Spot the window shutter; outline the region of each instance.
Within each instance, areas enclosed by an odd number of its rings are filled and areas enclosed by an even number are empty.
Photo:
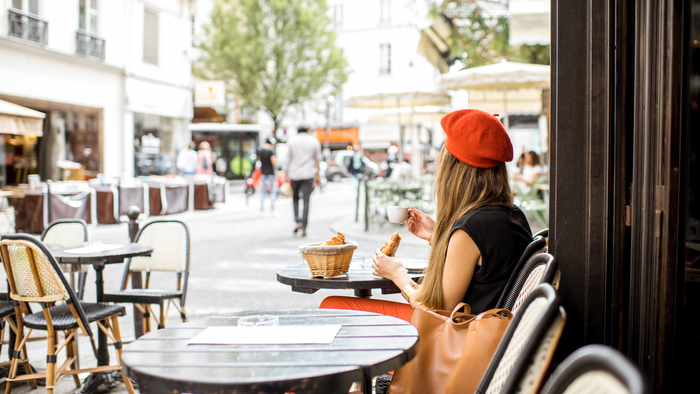
[[[159,13],[146,9],[144,11],[144,25],[143,48],[143,62],[151,64],[158,65],[159,55]]]

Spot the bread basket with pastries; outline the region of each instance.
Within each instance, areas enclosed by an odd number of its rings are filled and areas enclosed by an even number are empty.
[[[354,251],[357,247],[357,243],[350,241],[346,241],[343,234],[337,232],[337,235],[322,243],[317,243],[300,246],[299,248],[304,260],[309,266],[311,273],[313,277],[329,277],[347,274]]]

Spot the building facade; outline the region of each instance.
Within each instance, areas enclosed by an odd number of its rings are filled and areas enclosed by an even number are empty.
[[[43,136],[38,138],[4,137],[8,183],[18,183],[27,180],[13,174],[39,173],[44,179],[61,179],[60,159],[80,163],[87,177],[101,173],[130,176],[134,174],[167,172],[176,152],[190,138],[186,127],[192,116],[192,88],[189,55],[191,44],[191,2],[172,0],[126,1],[86,0],[3,0],[0,4],[0,98],[46,113]],[[144,142],[152,153],[150,157],[142,157]],[[145,169],[139,158],[149,162],[150,167]]]

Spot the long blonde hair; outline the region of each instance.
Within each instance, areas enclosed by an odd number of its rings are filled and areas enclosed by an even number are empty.
[[[477,168],[462,162],[443,148],[437,160],[434,194],[437,207],[436,227],[432,240],[432,247],[429,259],[429,264],[420,290],[417,295],[416,301],[430,308],[443,309],[443,275],[448,244],[451,234],[452,227],[457,220],[471,210],[487,205],[510,206],[513,198],[512,193],[508,180],[508,172],[504,162],[493,168]]]

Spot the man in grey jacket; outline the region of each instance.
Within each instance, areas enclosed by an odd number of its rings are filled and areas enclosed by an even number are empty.
[[[288,181],[291,181],[291,185],[293,193],[293,205],[296,224],[294,234],[301,230],[301,236],[306,236],[306,231],[309,209],[310,195],[314,186],[320,184],[319,169],[319,164],[322,158],[320,142],[308,133],[308,126],[299,126],[297,130],[298,134],[290,139],[287,144],[288,148],[287,159],[285,167]],[[302,217],[299,214],[299,206],[300,192],[304,204]]]

